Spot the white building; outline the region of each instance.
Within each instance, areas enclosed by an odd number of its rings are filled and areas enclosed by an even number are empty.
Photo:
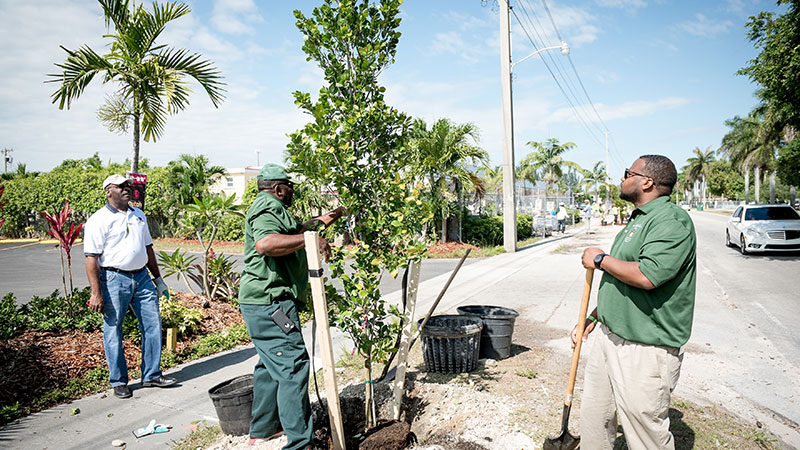
[[[227,170],[225,174],[217,178],[216,182],[208,189],[212,193],[217,193],[224,192],[226,196],[236,195],[235,204],[241,204],[242,199],[249,181],[257,176],[260,170],[258,167],[246,167],[244,168],[232,168]]]

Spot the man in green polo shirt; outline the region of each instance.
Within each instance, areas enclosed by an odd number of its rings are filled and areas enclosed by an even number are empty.
[[[677,383],[683,354],[681,348],[688,341],[691,331],[695,299],[696,263],[696,240],[693,222],[686,212],[668,200],[678,177],[675,166],[668,158],[658,155],[643,155],[626,171],[620,186],[620,198],[632,202],[635,208],[628,223],[616,237],[608,255],[598,248],[587,248],[582,255],[583,267],[603,270],[598,295],[598,306],[589,316],[583,339],[599,324],[600,332],[586,363],[581,411],[581,449],[613,449],[619,417],[629,449],[674,449],[674,439],[669,430],[668,410],[671,394]],[[578,333],[573,328],[572,341],[574,346]]]
[[[303,232],[318,225],[327,227],[343,214],[342,208],[301,224],[290,215],[287,208],[291,206],[294,193],[294,185],[282,167],[276,164],[266,164],[257,177],[259,191],[246,216],[244,262],[239,295],[240,308],[249,333],[259,356],[259,360],[254,369],[254,390],[249,444],[254,445],[263,440],[285,433],[289,441],[283,450],[310,449],[313,430],[307,387],[309,378],[309,358],[302,335],[297,306],[306,299],[308,284],[308,273]],[[320,236],[319,243],[321,253],[326,260],[330,255],[330,245]]]

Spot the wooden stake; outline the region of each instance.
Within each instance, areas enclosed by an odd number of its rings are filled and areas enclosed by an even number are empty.
[[[334,450],[345,450],[343,425],[338,390],[335,375],[333,354],[327,305],[322,276],[318,237],[318,232],[308,231],[304,233],[309,273],[309,280],[312,290],[314,310],[314,318],[317,322],[323,367],[328,410],[331,427],[331,434]]]
[[[178,332],[177,328],[167,328],[166,339],[166,348],[171,351],[175,351],[177,347],[177,336]]]
[[[409,347],[414,320],[421,262],[412,262],[409,269],[408,286],[408,295],[406,304],[407,314],[406,320],[402,332],[402,337],[398,352],[398,359],[395,377],[393,383],[393,391],[394,395],[393,406],[393,416],[396,421],[400,419],[402,401],[404,393],[404,384],[407,366]]]

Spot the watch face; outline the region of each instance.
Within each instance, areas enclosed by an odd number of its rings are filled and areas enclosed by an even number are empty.
[[[601,265],[603,258],[607,255],[603,253],[602,253],[595,256],[594,261],[595,266],[598,268],[600,268],[600,263]]]

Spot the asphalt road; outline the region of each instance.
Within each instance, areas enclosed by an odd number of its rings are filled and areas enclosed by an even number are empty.
[[[10,292],[14,293],[19,304],[27,303],[35,296],[46,296],[57,290],[62,290],[61,271],[58,246],[54,244],[0,242],[0,297]],[[451,272],[458,263],[458,259],[429,259],[424,261],[420,272],[421,282],[441,274]],[[82,243],[74,246],[72,252],[72,270],[73,284],[75,288],[82,288],[88,285],[85,269]],[[387,275],[383,275],[381,283],[381,291],[385,294],[401,289],[400,277],[394,279]],[[186,287],[183,280],[179,280],[174,276],[165,278],[166,283],[172,288],[179,291],[185,291]],[[239,255],[231,255],[235,262],[235,270],[241,270],[243,257]],[[474,263],[477,259],[471,258],[466,261],[465,265]]]
[[[735,412],[756,408],[783,425],[800,432],[800,384],[797,380],[800,372],[800,336],[792,330],[800,314],[800,252],[741,255],[737,248],[729,248],[724,245],[726,216],[692,211],[691,216],[696,226],[698,266],[696,310],[692,337],[687,347],[683,373],[691,379],[680,383],[678,389],[687,388]]]

